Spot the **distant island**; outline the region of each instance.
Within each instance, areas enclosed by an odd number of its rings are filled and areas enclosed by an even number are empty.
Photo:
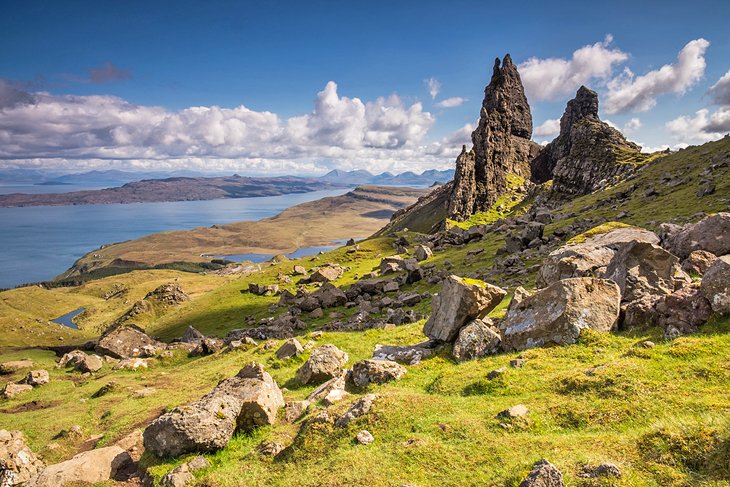
[[[15,193],[0,196],[0,207],[55,206],[101,204],[119,204],[211,200],[217,199],[261,197],[350,187],[357,185],[368,184],[428,187],[438,182],[449,181],[453,176],[453,170],[428,170],[419,175],[412,172],[406,172],[396,175],[385,173],[374,175],[366,171],[346,171],[334,170],[323,176],[311,178],[288,176],[264,178],[235,175],[223,177],[172,177],[161,179],[146,179],[130,182],[117,187],[60,193],[37,194]],[[60,185],[69,185],[68,180],[58,178],[37,184],[49,186]]]

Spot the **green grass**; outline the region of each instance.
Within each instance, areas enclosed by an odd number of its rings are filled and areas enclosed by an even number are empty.
[[[507,191],[499,196],[494,204],[488,211],[476,213],[466,220],[462,222],[450,219],[446,221],[448,225],[467,229],[475,225],[491,224],[511,214],[520,214],[526,212],[529,208],[522,204],[524,195],[516,191],[518,187],[522,187],[525,182],[524,178],[513,174],[507,174]]]

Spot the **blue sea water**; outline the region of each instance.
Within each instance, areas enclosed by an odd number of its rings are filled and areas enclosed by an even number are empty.
[[[41,207],[0,208],[0,288],[9,288],[25,283],[49,280],[64,272],[80,257],[104,244],[124,241],[161,231],[182,230],[246,220],[257,220],[275,215],[291,206],[329,196],[344,194],[349,189],[338,189],[269,197],[154,203]]]

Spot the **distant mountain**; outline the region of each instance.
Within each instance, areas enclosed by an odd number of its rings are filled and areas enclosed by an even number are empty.
[[[397,186],[430,186],[436,183],[444,183],[453,179],[454,171],[450,169],[441,171],[432,169],[425,171],[420,175],[410,171],[395,175],[389,172],[374,175],[366,170],[345,171],[334,169],[318,179],[331,183],[354,185],[371,184]]]
[[[136,172],[116,170],[93,170],[88,172],[67,174],[45,181],[43,184],[66,184],[87,185],[91,184],[98,185],[120,185],[126,183],[147,179],[161,179],[173,177],[200,177],[206,174],[194,171],[181,171],[165,172],[161,171],[141,172]]]

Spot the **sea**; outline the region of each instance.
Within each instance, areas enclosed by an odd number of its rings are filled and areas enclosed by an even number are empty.
[[[23,284],[50,280],[64,272],[79,258],[104,244],[115,243],[137,238],[152,233],[243,221],[258,220],[276,215],[285,209],[297,204],[346,193],[350,189],[337,189],[267,197],[152,203],[0,208],[0,288],[11,288]],[[92,186],[61,185],[57,186],[0,186],[0,194],[80,191],[101,188]],[[320,248],[299,250],[316,253]]]

